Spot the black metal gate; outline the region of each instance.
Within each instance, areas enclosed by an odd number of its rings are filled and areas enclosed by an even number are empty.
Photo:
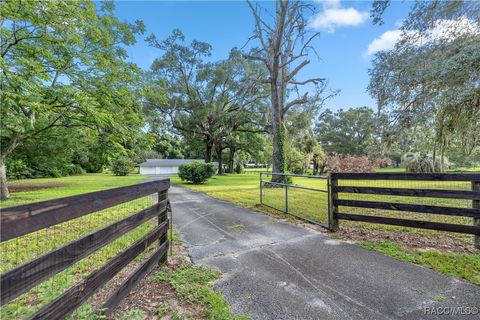
[[[263,172],[260,175],[260,202],[261,204],[274,209],[294,216],[305,221],[330,229],[332,219],[330,207],[331,207],[330,176],[286,174]],[[282,177],[281,182],[274,182],[270,180],[273,175]]]

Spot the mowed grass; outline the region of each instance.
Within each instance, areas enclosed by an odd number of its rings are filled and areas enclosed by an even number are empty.
[[[147,177],[137,174],[120,177],[112,174],[101,174],[88,174],[75,176],[71,176],[59,178],[52,178],[30,179],[10,181],[7,183],[10,187],[34,185],[39,186],[44,185],[46,188],[36,190],[12,193],[10,198],[5,201],[0,201],[0,207],[5,207],[63,197],[113,188],[139,183]],[[49,188],[51,184],[63,186]]]
[[[34,259],[48,252],[124,218],[136,212],[153,204],[153,200],[148,196],[110,208],[11,240],[4,242],[0,244],[0,269],[2,273],[12,269],[17,266]],[[122,251],[155,226],[155,221],[151,220],[122,236],[88,257],[76,263],[67,269],[32,289],[1,308],[0,319],[25,319],[29,317],[36,311],[57,297],[70,287],[81,282],[89,273],[105,264],[109,260]],[[140,183],[146,177],[138,175],[119,177],[107,174],[89,174],[87,175],[60,178],[13,181],[10,185],[35,185],[36,190],[12,193],[11,199],[1,203],[2,207],[62,197]],[[78,319],[95,319],[91,306],[87,303],[76,312],[73,318]],[[46,189],[38,189],[43,183]],[[50,187],[53,185],[63,185],[59,187]]]
[[[406,252],[414,256],[409,261],[427,266],[446,274],[471,281],[480,285],[480,251],[473,248],[473,236],[454,233],[377,224],[353,222],[340,220],[340,228],[352,228],[353,232],[372,232],[385,234],[384,238],[389,238],[389,233],[408,236],[413,238],[418,237],[434,240],[440,237],[451,239],[452,243],[459,244],[466,249],[461,252],[451,252],[428,248],[409,248],[400,243],[392,242]],[[216,176],[203,185],[195,185],[183,182],[177,177],[171,177],[172,183],[199,191],[215,198],[228,201],[237,205],[279,216],[278,212],[264,206],[259,206],[260,200],[260,189],[259,174],[230,174],[232,175]],[[288,187],[288,207],[289,211],[303,217],[325,223],[327,222],[327,206],[328,200],[327,193]],[[339,207],[340,212],[419,220],[472,225],[472,218],[385,210],[344,207]],[[339,185],[367,186],[401,188],[470,190],[471,186],[470,182],[395,181],[373,181],[343,180]],[[401,196],[363,195],[341,193],[339,199],[355,199],[360,200],[458,207],[471,207],[472,201],[466,200],[406,197]],[[285,206],[285,189],[281,187],[263,187],[263,203],[284,210]],[[326,179],[294,177],[291,184],[323,190],[327,189],[327,183]],[[379,251],[397,258],[393,250],[383,250],[384,246],[370,245],[381,241],[375,239],[368,247],[373,250]],[[288,219],[293,217],[286,215],[280,215]]]

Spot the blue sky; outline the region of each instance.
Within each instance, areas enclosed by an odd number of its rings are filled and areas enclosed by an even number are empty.
[[[385,24],[381,26],[373,25],[369,17],[370,1],[349,1],[329,0],[322,2],[314,2],[318,12],[316,16],[311,17],[311,28],[320,31],[322,35],[313,43],[321,59],[312,55],[311,62],[302,72],[301,77],[324,77],[328,79],[330,88],[341,90],[340,94],[327,102],[327,107],[333,109],[367,106],[375,108],[375,103],[365,90],[369,82],[368,69],[371,64],[372,53],[378,50],[391,47],[399,35],[397,28],[399,23],[408,13],[411,2],[394,2],[384,16]],[[246,3],[242,1],[213,1],[209,2],[199,1],[164,2],[160,1],[116,1],[116,14],[122,20],[132,21],[139,19],[145,23],[146,31],[144,36],[139,37],[136,45],[127,49],[131,60],[144,69],[148,69],[159,52],[147,45],[143,39],[152,32],[160,39],[166,38],[174,28],[180,28],[187,38],[188,42],[194,39],[210,43],[213,47],[212,60],[226,59],[231,48],[243,46],[253,31],[253,17]],[[262,6],[271,7],[274,2],[261,2]]]

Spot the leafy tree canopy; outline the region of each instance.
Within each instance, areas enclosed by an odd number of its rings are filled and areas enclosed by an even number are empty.
[[[401,26],[402,34],[394,49],[377,53],[370,71],[370,84],[368,90],[377,101],[380,110],[387,112],[403,127],[408,129],[426,122],[433,122],[434,138],[430,142],[434,159],[438,149],[442,155],[460,141],[465,154],[469,155],[480,146],[480,62],[480,3],[473,1],[418,1],[413,4],[411,12]],[[373,12],[379,16],[389,5],[377,2]]]
[[[367,155],[369,151],[369,146],[376,141],[377,127],[377,119],[373,110],[367,107],[353,108],[346,110],[341,109],[337,112],[333,112],[328,109],[321,113],[315,126],[315,133],[320,145],[324,147],[330,154],[335,153],[341,154],[362,155]]]
[[[125,46],[135,44],[135,36],[144,32],[143,22],[137,21],[132,24],[119,21],[114,15],[114,7],[112,2],[96,3],[89,1],[4,1],[0,7],[1,25],[0,30],[1,40],[0,79],[2,107],[0,113],[0,119],[2,123],[1,142],[1,168],[6,157],[14,151],[16,147],[36,137],[42,133],[57,127],[82,128],[96,132],[101,139],[121,150],[130,145],[135,145],[132,140],[139,136],[138,132],[143,124],[138,97],[141,91],[142,73],[136,65],[128,62]],[[2,197],[5,197],[6,190],[2,190]]]

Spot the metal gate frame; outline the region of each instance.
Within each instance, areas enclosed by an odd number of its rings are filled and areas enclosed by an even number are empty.
[[[331,230],[332,221],[333,221],[331,206],[331,183],[330,176],[324,175],[306,175],[290,174],[280,173],[264,172],[260,172],[260,204],[265,206],[276,210],[293,216],[297,218],[308,222]],[[289,211],[288,202],[288,188],[294,188],[307,190],[327,193],[327,224],[326,224],[300,216]],[[263,192],[264,184],[274,185],[279,186],[283,186],[285,190],[285,208],[277,208],[264,203],[263,198]],[[300,177],[318,179],[323,179],[327,180],[327,189],[321,189],[302,186],[288,183],[289,177]],[[263,180],[263,176],[274,176],[272,175],[283,176],[285,181],[282,183]]]

